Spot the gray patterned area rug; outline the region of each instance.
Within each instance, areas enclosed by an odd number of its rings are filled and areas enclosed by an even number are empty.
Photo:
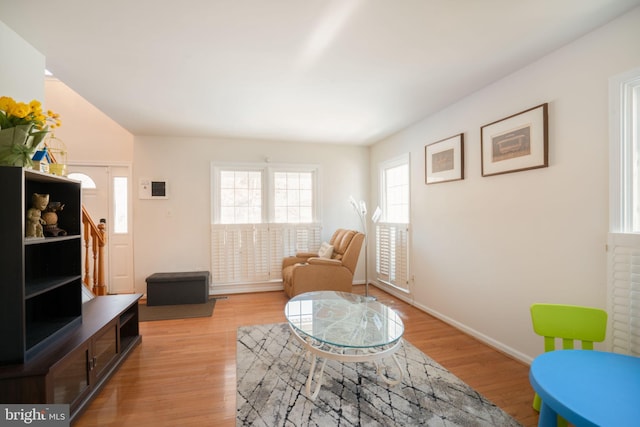
[[[287,323],[240,327],[237,333],[237,406],[236,426],[288,426],[420,426],[520,426],[517,421],[405,340],[397,354],[404,371],[403,381],[395,386],[389,386],[378,377],[372,363],[344,363],[328,361],[325,369],[322,388],[314,402],[305,395],[305,384],[310,365],[308,358],[300,354],[301,348],[294,340],[290,340],[290,331]],[[391,367],[388,375],[394,375]]]

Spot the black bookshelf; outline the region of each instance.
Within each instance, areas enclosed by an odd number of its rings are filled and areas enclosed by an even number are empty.
[[[81,187],[79,182],[18,167],[2,166],[0,170],[0,198],[4,207],[0,212],[0,289],[0,335],[4,338],[0,351],[0,364],[23,363],[31,359],[41,350],[70,332],[82,322],[81,269],[82,246],[81,233]],[[25,238],[26,211],[31,207],[32,193],[50,194],[50,201],[60,201],[65,205],[63,211],[59,213],[59,227],[68,232],[65,237]]]

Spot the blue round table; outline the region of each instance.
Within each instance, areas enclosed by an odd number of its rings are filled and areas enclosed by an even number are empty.
[[[532,363],[529,376],[531,384],[542,400],[539,422],[538,426],[556,426],[556,418],[558,414],[576,426],[640,426],[640,358],[614,353],[585,350],[558,350],[541,354]]]

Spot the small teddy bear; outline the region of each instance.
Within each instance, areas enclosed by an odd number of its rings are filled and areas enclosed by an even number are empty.
[[[45,194],[33,193],[32,198],[32,207],[27,211],[26,224],[26,237],[44,238],[43,227],[46,222],[42,218],[42,212],[46,209],[49,202],[49,195]]]

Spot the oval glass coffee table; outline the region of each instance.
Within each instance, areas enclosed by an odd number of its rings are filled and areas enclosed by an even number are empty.
[[[312,361],[306,383],[307,396],[313,400],[317,397],[321,386],[325,365],[328,359],[344,362],[374,362],[377,373],[387,384],[396,385],[402,381],[403,372],[395,354],[401,344],[404,328],[402,320],[394,310],[378,302],[359,295],[332,291],[320,291],[301,294],[289,300],[285,307],[285,314],[292,332],[292,336],[301,344]],[[379,361],[387,357],[391,357],[397,369],[397,374],[393,380],[383,373]],[[312,385],[318,357],[323,359],[316,378],[315,390],[311,393]]]

